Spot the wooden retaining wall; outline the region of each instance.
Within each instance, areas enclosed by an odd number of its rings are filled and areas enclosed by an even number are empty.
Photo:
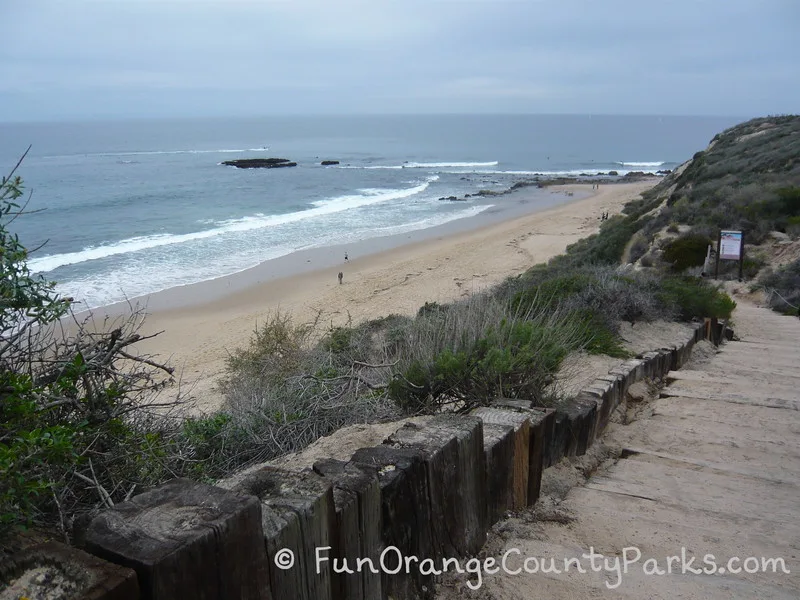
[[[566,457],[582,455],[601,434],[632,384],[646,378],[660,378],[686,364],[694,344],[707,334],[701,323],[685,342],[625,361],[583,389],[568,406],[546,410],[518,400],[502,400],[464,416],[439,415],[422,425],[405,424],[379,446],[357,450],[348,461],[323,460],[301,473],[266,466],[212,486],[178,478],[99,514],[87,529],[83,551],[53,543],[32,549],[0,569],[0,581],[10,581],[27,569],[49,564],[75,581],[73,597],[100,600],[211,600],[332,599],[357,600],[433,598],[433,575],[421,571],[416,563],[403,564],[407,556],[441,562],[445,558],[463,559],[478,554],[492,525],[509,512],[532,506],[539,498],[542,470]]]

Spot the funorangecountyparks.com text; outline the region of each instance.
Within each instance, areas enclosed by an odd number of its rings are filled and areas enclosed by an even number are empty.
[[[395,546],[386,547],[376,558],[341,558],[330,556],[331,546],[315,548],[315,565],[317,575],[327,568],[338,574],[352,574],[368,572],[392,575],[418,572],[424,575],[440,575],[444,573],[457,573],[468,575],[467,585],[475,591],[483,586],[484,575],[519,576],[539,574],[554,576],[573,573],[606,573],[605,584],[609,589],[616,589],[622,585],[626,575],[638,570],[646,576],[662,576],[672,574],[684,574],[707,575],[773,573],[791,574],[791,570],[783,558],[755,557],[720,559],[712,553],[695,554],[682,547],[679,554],[658,558],[645,558],[638,547],[624,547],[620,556],[606,556],[595,551],[594,546],[580,556],[566,557],[548,557],[526,556],[520,549],[510,548],[498,557],[460,559],[452,558],[434,559],[405,555]],[[292,550],[284,547],[272,557],[278,568],[288,570],[295,566],[295,558]]]

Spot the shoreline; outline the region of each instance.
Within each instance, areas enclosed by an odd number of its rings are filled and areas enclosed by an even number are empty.
[[[124,313],[131,306],[144,307],[147,315],[141,334],[163,333],[137,344],[136,351],[170,361],[182,385],[194,399],[191,412],[206,412],[220,407],[224,398],[214,387],[230,352],[248,344],[255,327],[277,310],[290,313],[295,324],[318,320],[328,326],[353,324],[394,313],[413,316],[425,302],[450,302],[495,285],[563,252],[568,245],[599,230],[601,212],[618,213],[623,205],[660,181],[655,178],[637,182],[604,184],[594,191],[590,183],[516,190],[507,195],[512,207],[493,216],[491,208],[480,214],[425,230],[340,245],[300,251],[234,274],[199,283],[182,286],[92,311],[96,320]],[[339,270],[345,274],[341,284],[336,280]],[[542,202],[542,190],[550,201]]]
[[[410,245],[476,231],[483,228],[558,207],[562,207],[589,197],[589,186],[573,183],[574,189],[568,191],[566,185],[547,186],[543,188],[532,186],[514,190],[510,188],[497,194],[504,200],[492,200],[492,196],[480,198],[485,209],[475,215],[453,219],[441,224],[400,233],[382,235],[351,242],[299,249],[284,255],[266,259],[254,266],[206,280],[183,284],[134,297],[128,300],[86,310],[81,312],[101,312],[105,314],[123,314],[130,304],[147,304],[149,309],[157,311],[191,307],[221,299],[259,285],[326,269],[334,269],[334,276],[340,267],[352,265],[357,257],[364,258]],[[571,196],[577,191],[577,196],[564,201],[564,194]],[[351,257],[346,263],[343,259],[346,253]],[[619,182],[608,185],[624,185]]]

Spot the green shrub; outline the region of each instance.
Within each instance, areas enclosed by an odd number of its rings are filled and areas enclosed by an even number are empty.
[[[0,374],[0,389],[9,391],[3,394],[0,404],[0,534],[7,527],[18,524],[29,524],[40,509],[43,497],[47,503],[62,483],[54,474],[71,471],[81,459],[75,447],[75,437],[79,434],[75,427],[43,422],[38,413],[38,406],[32,398],[43,390],[37,389],[28,375],[6,372]]]
[[[531,310],[535,306],[543,306],[553,310],[569,299],[587,288],[592,283],[592,279],[586,272],[578,271],[561,275],[556,273],[549,279],[545,279],[537,284],[531,284],[525,289],[520,290],[513,296],[511,305],[514,310],[523,312]]]
[[[800,216],[795,216],[787,219],[786,232],[788,234],[794,239],[800,238]]]
[[[704,280],[692,277],[669,277],[662,280],[660,296],[665,303],[677,307],[679,316],[684,321],[707,318],[730,318],[736,304],[727,294],[714,287]]]
[[[270,316],[267,322],[256,328],[248,346],[234,350],[225,361],[228,371],[255,377],[265,377],[279,382],[289,373],[296,369],[305,356],[304,346],[308,341],[313,330],[310,326],[296,325],[292,322],[291,316],[285,313],[276,312]]]
[[[417,317],[422,317],[428,315],[433,315],[438,314],[444,310],[446,310],[446,307],[436,302],[428,302],[426,301],[424,305],[420,307],[417,313]]]
[[[648,252],[650,245],[647,238],[640,233],[635,236],[629,252],[628,263],[634,263],[644,256]]]
[[[586,351],[591,354],[600,354],[620,358],[628,358],[632,355],[623,347],[621,338],[608,325],[602,316],[591,310],[576,310],[573,316],[580,325],[582,343]]]
[[[777,198],[777,212],[783,215],[787,215],[791,217],[795,217],[800,216],[800,187],[789,186],[791,187],[784,187],[776,190]]]
[[[448,404],[456,404],[462,409],[486,403],[498,397],[537,399],[554,378],[559,366],[571,348],[562,343],[564,336],[541,324],[522,321],[511,322],[503,321],[498,328],[491,328],[469,348],[457,350],[445,348],[427,364],[415,359],[389,386],[389,393],[406,411],[415,412],[437,410]]]
[[[353,330],[348,327],[335,327],[330,332],[322,341],[322,345],[325,350],[336,354],[340,354],[350,349],[353,336]]]
[[[687,234],[669,242],[665,247],[663,251],[663,259],[667,262],[671,264],[671,269],[675,272],[681,272],[691,267],[701,266],[704,264],[709,244],[711,240],[702,235],[692,234]]]

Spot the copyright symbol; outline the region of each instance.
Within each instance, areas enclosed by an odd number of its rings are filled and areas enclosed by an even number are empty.
[[[280,569],[285,570],[291,569],[294,565],[295,561],[295,557],[293,551],[287,548],[283,548],[276,553],[274,558],[274,562],[276,566]]]

